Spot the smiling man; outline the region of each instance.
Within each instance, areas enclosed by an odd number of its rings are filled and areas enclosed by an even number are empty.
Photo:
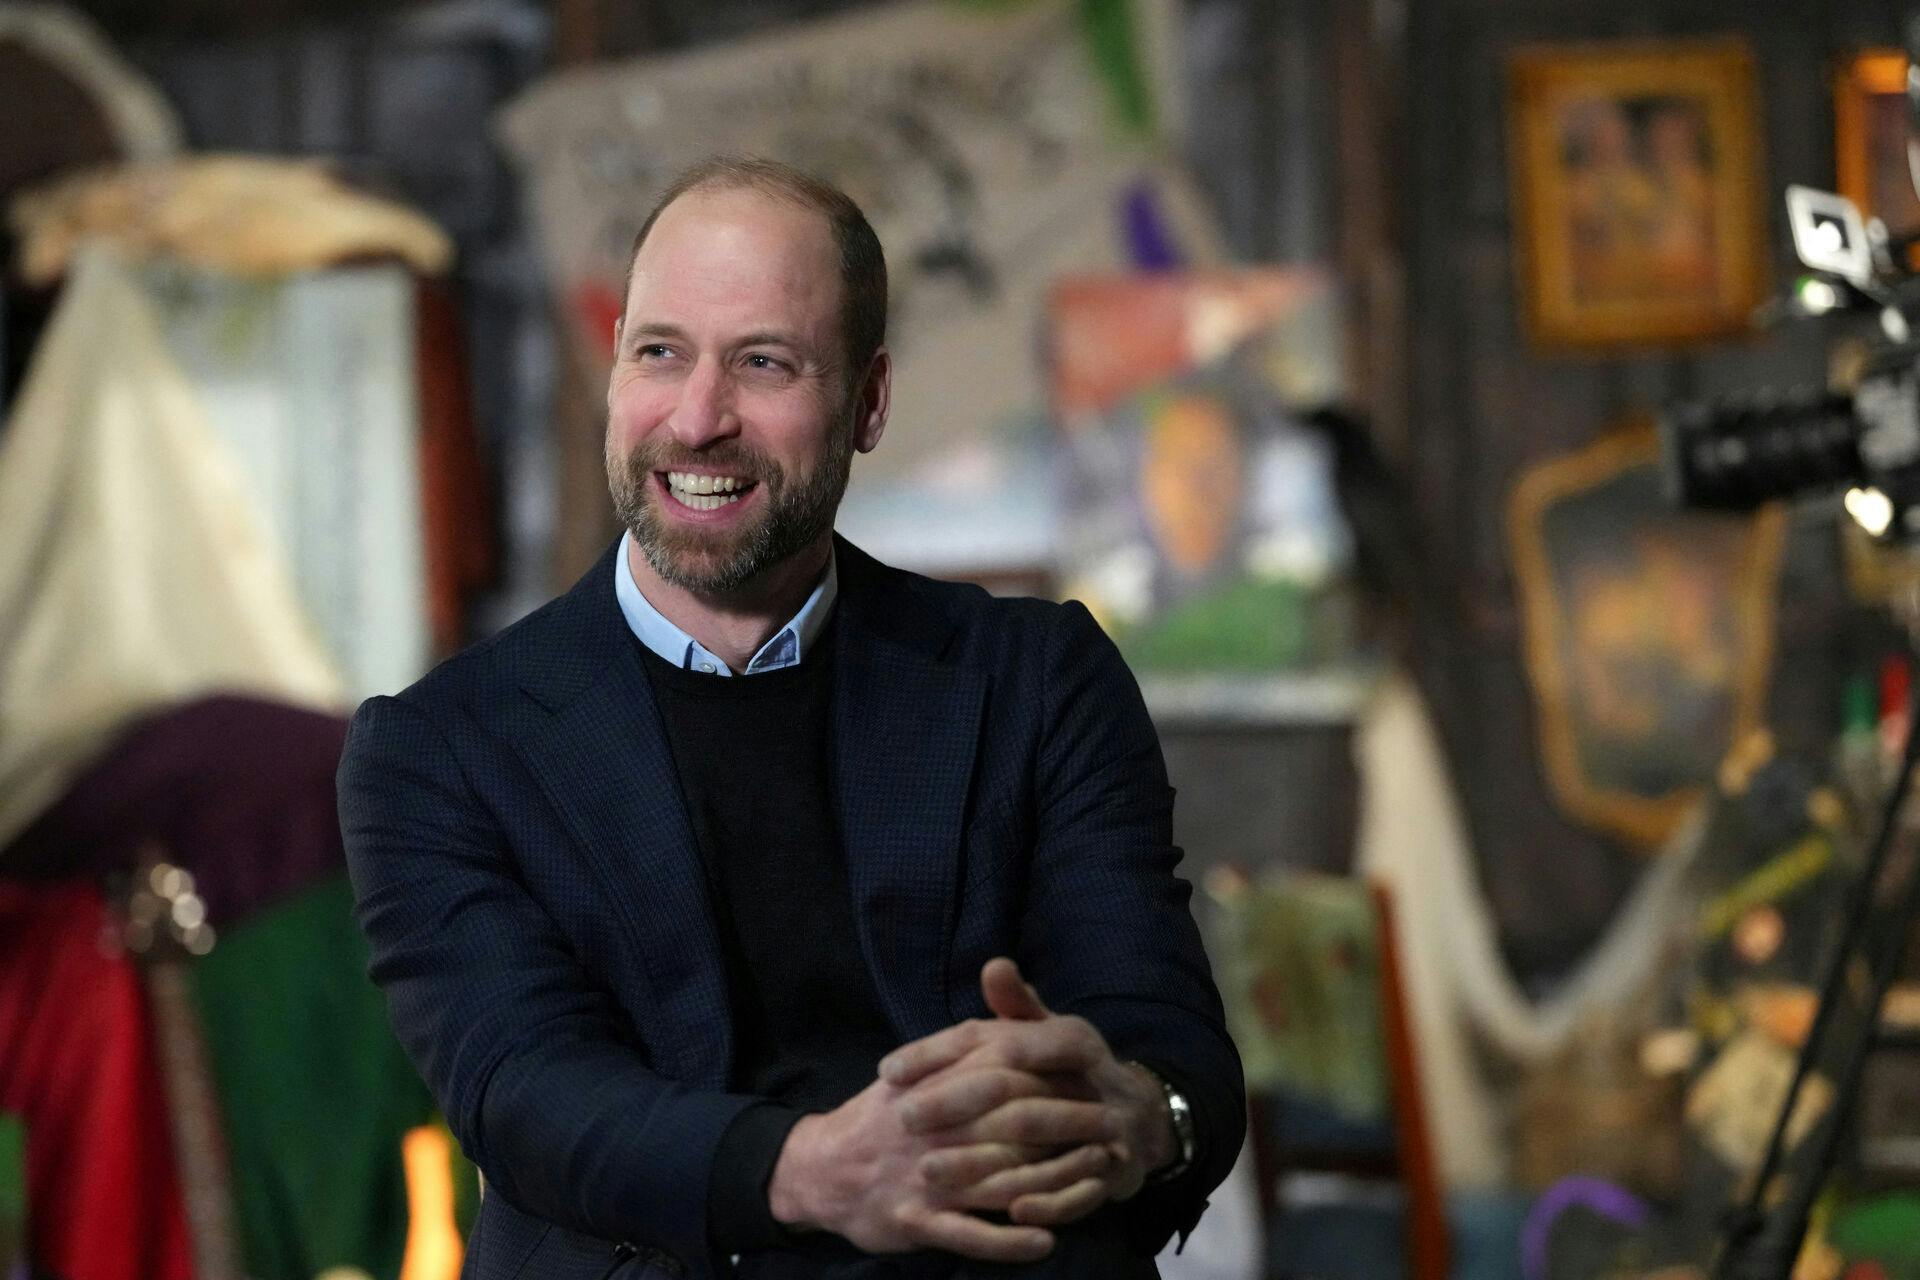
[[[1171,790],[1135,684],[1084,608],[992,597],[883,567],[831,531],[854,456],[881,442],[891,393],[884,258],[867,220],[842,192],[765,160],[715,160],[676,181],[637,236],[608,395],[609,489],[627,533],[571,592],[393,698],[372,698],[356,716],[340,772],[340,812],[363,925],[396,1027],[488,1186],[467,1259],[478,1280],[631,1280],[656,1275],[842,1280],[1018,1274],[1115,1280],[1151,1276],[1157,1247],[1190,1228],[1239,1150],[1242,1082],[1171,846]]]

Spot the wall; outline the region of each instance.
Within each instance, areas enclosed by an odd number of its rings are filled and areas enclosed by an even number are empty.
[[[1638,857],[1560,818],[1540,773],[1501,521],[1507,490],[1523,467],[1585,443],[1635,407],[1822,375],[1821,342],[1809,334],[1581,359],[1533,353],[1518,333],[1506,148],[1504,57],[1521,41],[1746,34],[1761,64],[1766,183],[1777,281],[1791,276],[1777,192],[1788,182],[1833,185],[1830,71],[1840,52],[1893,39],[1898,10],[1862,0],[1616,0],[1603,6],[1586,0],[1185,0],[1180,12],[1188,89],[1184,146],[1234,248],[1247,260],[1339,261],[1357,288],[1359,392],[1410,484],[1434,599],[1420,612],[1419,672],[1441,718],[1481,865],[1514,965],[1544,984],[1584,952],[1642,866]],[[483,138],[487,109],[534,70],[511,51],[500,64],[435,62],[472,101],[461,108],[417,69],[405,78],[410,102],[442,113],[427,127],[406,103],[369,104],[354,87],[370,52],[326,27],[367,11],[351,0],[281,0],[254,10],[247,30],[217,27],[208,0],[94,0],[88,5],[178,98],[196,144],[356,152],[456,227],[467,250],[477,349],[513,354],[479,362],[481,402],[503,469],[511,541],[523,551],[506,617],[544,592],[542,468],[551,466],[536,270]],[[1343,866],[1355,788],[1343,728],[1321,724],[1260,733],[1173,731],[1166,736],[1171,768],[1183,792],[1178,834],[1196,852],[1195,869],[1223,857]],[[553,55],[560,60],[690,45],[851,6],[844,0],[731,0],[693,7],[654,0],[564,0],[551,6]],[[1793,539],[1774,721],[1789,742],[1822,747],[1848,657],[1832,638],[1838,604],[1826,526],[1813,521]],[[459,148],[406,146],[409,139],[458,137]],[[526,10],[504,3],[463,7],[466,14]],[[444,6],[408,6],[411,15],[456,12]],[[523,52],[542,40],[507,40]]]
[[[1823,340],[1805,331],[1686,350],[1648,350],[1595,358],[1547,356],[1530,350],[1519,333],[1506,148],[1504,59],[1522,41],[1744,34],[1760,61],[1765,180],[1776,284],[1795,274],[1779,192],[1790,182],[1833,187],[1831,74],[1841,52],[1897,39],[1896,13],[1889,6],[1788,0],[1756,4],[1687,0],[1618,0],[1603,6],[1574,0],[1413,0],[1406,10],[1402,205],[1408,306],[1405,459],[1434,573],[1451,588],[1424,627],[1420,672],[1440,713],[1483,871],[1515,967],[1541,981],[1562,970],[1589,944],[1642,865],[1636,856],[1563,820],[1547,797],[1520,659],[1514,588],[1502,528],[1505,494],[1523,467],[1585,444],[1636,407],[1823,378]],[[1789,554],[1772,720],[1786,743],[1820,751],[1833,727],[1847,654],[1832,630],[1840,612],[1828,520],[1797,524]]]

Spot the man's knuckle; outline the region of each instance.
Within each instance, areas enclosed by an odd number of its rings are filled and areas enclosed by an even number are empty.
[[[1067,1023],[1070,1048],[1082,1054],[1094,1054],[1104,1047],[1104,1041],[1097,1029],[1089,1022],[1079,1016],[1070,1016]]]

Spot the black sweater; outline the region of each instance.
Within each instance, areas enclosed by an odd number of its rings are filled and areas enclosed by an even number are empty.
[[[798,666],[746,676],[724,677],[679,669],[639,644],[704,864],[726,970],[735,1049],[732,1088],[776,1100],[743,1113],[723,1137],[709,1188],[709,1217],[715,1245],[730,1253],[793,1241],[778,1228],[767,1209],[766,1186],[785,1136],[802,1113],[829,1111],[875,1081],[878,1060],[896,1044],[860,948],[834,806],[831,737],[833,623],[829,623]]]

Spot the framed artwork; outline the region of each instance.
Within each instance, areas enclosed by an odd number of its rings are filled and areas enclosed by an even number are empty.
[[[1254,877],[1238,876],[1223,881],[1229,892],[1215,897],[1220,989],[1231,1033],[1241,1053],[1248,1087],[1257,1093],[1280,1091],[1314,1101],[1356,1124],[1377,1124],[1389,1118],[1389,1089],[1383,989],[1385,967],[1381,943],[1381,919],[1372,888],[1362,878],[1276,868]]]
[[[1742,332],[1767,290],[1764,197],[1756,122],[1755,60],[1743,41],[1720,41],[1524,47],[1513,54],[1509,69],[1510,160],[1522,309],[1530,339],[1541,346],[1579,347],[1684,342]]]
[[[1835,83],[1836,177],[1838,191],[1853,200],[1865,217],[1880,217],[1893,239],[1920,233],[1920,208],[1908,162],[1910,130],[1906,91],[1907,55],[1899,49],[1872,49],[1853,56],[1839,69]]]
[[[1713,782],[1728,752],[1764,725],[1765,697],[1771,673],[1777,584],[1786,518],[1777,507],[1749,517],[1675,509],[1663,493],[1657,435],[1650,421],[1633,421],[1578,452],[1542,463],[1523,474],[1510,499],[1507,527],[1520,596],[1525,655],[1546,775],[1559,805],[1576,819],[1648,850],[1666,841]]]
[[[1051,370],[1061,449],[1048,483],[1061,502],[1055,543],[1061,593],[1084,602],[1115,642],[1141,684],[1149,708],[1160,723],[1261,724],[1347,720],[1367,688],[1348,532],[1335,493],[1332,446],[1300,413],[1336,398],[1342,385],[1343,314],[1332,278],[1319,271],[1257,268],[1239,270],[1068,277],[1054,285],[1050,315]]]

